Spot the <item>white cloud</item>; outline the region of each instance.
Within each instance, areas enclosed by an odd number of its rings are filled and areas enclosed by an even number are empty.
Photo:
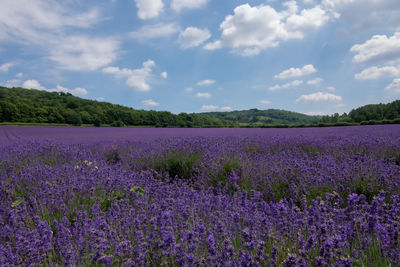
[[[85,88],[81,88],[79,87],[74,89],[70,89],[60,86],[62,85],[57,85],[55,89],[48,90],[48,91],[52,91],[59,92],[69,93],[73,95],[82,96],[87,95],[88,92],[87,91]]]
[[[331,91],[335,91],[337,89],[333,86],[329,86],[328,85],[327,90]]]
[[[61,69],[76,71],[89,70],[96,70],[112,62],[116,57],[116,51],[119,45],[118,42],[112,39],[102,38],[90,38],[86,36],[70,36],[57,41],[56,45],[50,52],[49,58],[59,64]]]
[[[218,106],[212,105],[202,105],[201,110],[204,111],[213,111],[219,108]]]
[[[112,74],[117,78],[127,78],[126,85],[133,90],[138,91],[150,91],[151,87],[149,84],[149,81],[151,77],[152,69],[155,65],[155,62],[151,60],[148,60],[143,63],[143,67],[139,69],[129,69],[125,68],[121,69],[118,67],[108,67],[103,69],[103,73]]]
[[[320,84],[324,81],[322,78],[318,77],[319,78],[316,78],[312,80],[307,81],[308,86],[309,85],[313,85],[316,86]]]
[[[0,38],[15,40],[21,42],[30,41],[30,44],[39,42],[50,41],[50,39],[46,39],[48,32],[57,33],[65,28],[70,27],[87,28],[99,21],[100,17],[99,13],[97,9],[91,9],[86,12],[78,13],[68,5],[70,1],[40,0],[2,0],[0,12]]]
[[[386,35],[375,35],[369,40],[362,44],[358,44],[353,46],[349,51],[357,53],[352,60],[356,63],[384,63],[389,64],[394,63],[400,61],[400,32],[396,32],[394,35],[388,38]]]
[[[261,52],[260,48],[247,48],[243,49],[244,50],[239,53],[243,56],[253,56],[257,55]]]
[[[179,38],[178,40],[181,45],[181,48],[184,49],[200,46],[202,44],[211,37],[210,31],[206,28],[205,29],[201,29],[194,27],[189,27],[184,30],[184,31],[180,33]]]
[[[288,9],[279,12],[269,5],[250,6],[249,4],[245,4],[238,6],[234,9],[234,14],[226,16],[224,21],[220,25],[222,32],[221,39],[206,44],[204,48],[208,50],[213,50],[225,47],[231,48],[236,52],[244,56],[251,56],[259,54],[263,50],[272,47],[278,46],[280,42],[292,39],[302,39],[308,32],[316,30],[325,24],[330,18],[320,6],[316,6],[310,9],[304,9],[298,13],[299,9],[295,1],[289,1],[282,4]]]
[[[268,100],[262,99],[264,100],[260,100],[260,103],[263,105],[268,105],[272,103]]]
[[[211,96],[211,94],[206,92],[200,92],[196,94],[196,97],[199,98],[210,98]]]
[[[317,102],[336,101],[341,101],[342,99],[342,97],[329,93],[318,92],[316,93],[305,95],[300,96],[296,101],[297,102],[307,102],[305,103],[313,102]]]
[[[188,92],[192,92],[194,89],[190,87],[184,89],[186,90],[184,91]]]
[[[183,9],[191,9],[200,8],[206,5],[209,0],[172,0],[171,8],[176,11],[178,12],[182,10]]]
[[[284,79],[296,77],[299,77],[315,73],[317,71],[314,67],[313,65],[309,64],[307,65],[305,65],[301,68],[291,68],[283,71],[279,74],[274,76],[276,78],[280,79]]]
[[[321,112],[315,111],[317,112],[308,112],[304,113],[304,114],[312,116],[322,116],[327,114],[325,112]]]
[[[297,86],[303,84],[303,81],[301,80],[294,80],[294,81],[286,83],[281,86],[282,85],[277,85],[270,87],[269,88],[270,91],[274,91],[282,89],[286,89],[288,88]]]
[[[139,40],[144,40],[161,38],[165,38],[175,34],[179,32],[180,30],[179,26],[178,26],[174,23],[159,23],[157,24],[144,26],[136,31],[130,33],[129,35],[133,38]]]
[[[231,107],[227,106],[223,107],[221,107],[220,110],[226,112],[232,111],[233,109]]]
[[[166,72],[162,72],[160,75],[162,78],[167,79],[168,77],[168,73]]]
[[[82,96],[87,95],[88,91],[84,88],[80,88],[80,87],[73,89],[69,89],[64,87],[60,85],[57,85],[56,88],[50,89],[48,89],[43,86],[36,80],[26,80],[22,85],[23,88],[31,89],[35,89],[40,90],[51,92],[60,92],[69,93],[73,95]]]
[[[38,0],[33,1],[29,0],[4,0],[1,5],[0,14],[0,40],[12,41],[24,46],[28,46],[43,54],[45,58],[48,58],[60,64],[61,68],[69,70],[95,70],[108,64],[116,58],[116,51],[119,45],[118,41],[112,38],[95,38],[84,35],[71,35],[70,33],[78,28],[86,28],[90,27],[102,19],[97,9],[89,9],[88,11],[79,13],[72,8],[72,1]]]
[[[20,71],[17,75],[16,73],[16,77],[21,78],[23,75],[22,71],[21,73]]]
[[[104,101],[106,99],[103,97],[99,97],[95,99],[98,101]]]
[[[330,17],[325,13],[327,12],[318,5],[310,9],[304,9],[298,14],[293,14],[287,19],[286,23],[286,27],[288,31],[303,38],[305,33],[315,30],[321,27],[326,24]]]
[[[322,0],[321,6],[331,14],[331,16],[340,17],[340,20],[344,25],[347,31],[354,32],[369,31],[367,30],[379,29],[390,30],[398,28],[400,24],[400,8],[398,0]]]
[[[216,82],[215,80],[211,80],[207,79],[208,80],[203,80],[198,82],[197,85],[199,86],[203,86],[215,84]]]
[[[131,74],[126,82],[127,86],[134,90],[143,91],[149,91],[151,88],[149,84],[149,80],[152,70],[151,68],[155,65],[154,61],[149,60],[143,63],[143,68],[133,70]]]
[[[355,79],[363,80],[378,79],[382,78],[400,76],[400,66],[396,67],[397,66],[390,66],[378,67],[375,66],[368,68],[357,74],[355,74]]]
[[[43,90],[47,90],[46,88],[41,85],[40,85],[39,81],[35,80],[28,80],[24,82],[22,86],[23,88],[32,89]]]
[[[303,81],[301,80],[294,80],[294,81],[286,83],[283,86],[282,84],[282,88],[286,89],[287,88],[293,87],[303,84]]]
[[[154,106],[152,107],[156,106],[159,106],[160,103],[156,102],[151,99],[147,100],[143,100],[142,103],[144,106]]]
[[[281,86],[277,84],[277,85],[272,86],[268,88],[268,90],[273,91],[275,91],[281,89]]]
[[[400,78],[396,78],[398,79],[394,79],[391,84],[386,87],[385,90],[400,94]]]
[[[5,63],[1,65],[0,66],[0,71],[3,72],[8,72],[9,68],[15,65],[14,63]]]
[[[128,77],[128,76],[132,75],[132,70],[130,69],[125,68],[121,69],[118,67],[107,67],[102,70],[104,72],[102,73],[113,74],[118,78]]]
[[[0,82],[0,85],[4,87],[10,88],[15,87],[20,87],[21,85],[21,81],[16,79],[12,79],[14,80],[8,80],[4,82]]]
[[[137,14],[139,18],[143,20],[157,17],[163,10],[164,6],[162,0],[135,0],[136,6],[138,10]]]

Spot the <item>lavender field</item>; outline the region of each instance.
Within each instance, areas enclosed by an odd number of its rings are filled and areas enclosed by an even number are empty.
[[[288,129],[181,129],[34,127],[0,127],[0,266],[188,266],[400,266],[400,125]]]

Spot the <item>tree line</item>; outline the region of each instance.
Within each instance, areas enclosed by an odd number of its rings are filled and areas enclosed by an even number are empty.
[[[283,110],[273,109],[263,110],[253,109],[248,110],[226,112],[215,112],[201,113],[203,114],[224,120],[226,120],[245,124],[249,124],[257,126],[268,125],[281,125],[286,124],[290,125],[297,124],[310,124],[319,122],[321,118],[320,116],[310,116],[305,114]]]
[[[176,115],[166,111],[152,111],[138,110],[118,105],[76,97],[68,93],[58,92],[49,92],[31,89],[17,88],[10,88],[0,87],[0,122],[52,123],[62,123],[74,125],[79,125],[86,124],[98,126],[104,125],[117,126],[142,126],[165,127],[230,127],[235,125],[235,123],[199,114],[193,114],[181,113]]]
[[[367,105],[351,110],[348,114],[344,112],[341,116],[337,113],[330,115],[322,116],[321,121],[324,123],[349,123],[368,124],[391,123],[400,123],[400,100],[397,100],[387,104],[373,104]]]
[[[400,123],[400,99],[387,104],[378,104],[366,105],[352,110],[348,113],[319,116],[310,116],[303,114],[289,111],[273,109],[265,110],[252,109],[248,110],[227,112],[211,112],[198,114],[194,113],[182,113],[176,114],[166,111],[140,110],[109,103],[79,98],[68,93],[58,92],[50,92],[31,89],[0,87],[0,122],[14,123],[39,123],[80,125],[109,126],[140,126],[163,127],[298,127],[321,126],[338,126],[367,124]]]

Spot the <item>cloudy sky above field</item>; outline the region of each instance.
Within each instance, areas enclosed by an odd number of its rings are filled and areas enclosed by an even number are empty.
[[[398,0],[308,0],[288,1],[266,0],[73,0],[2,0],[0,4],[0,84],[9,87],[19,86],[44,90],[69,92],[77,96],[120,104],[139,109],[167,110],[175,113],[184,112],[223,111],[257,108],[261,109],[278,108],[310,114],[323,114],[342,113],[364,104],[387,102],[400,98],[400,5]]]

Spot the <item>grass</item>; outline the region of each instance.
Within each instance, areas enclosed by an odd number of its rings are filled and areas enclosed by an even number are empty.
[[[189,180],[199,173],[198,172],[202,158],[202,155],[198,153],[192,153],[185,151],[168,151],[164,156],[158,157],[153,160],[153,169],[157,171],[167,173],[172,180],[176,179],[182,179]]]

